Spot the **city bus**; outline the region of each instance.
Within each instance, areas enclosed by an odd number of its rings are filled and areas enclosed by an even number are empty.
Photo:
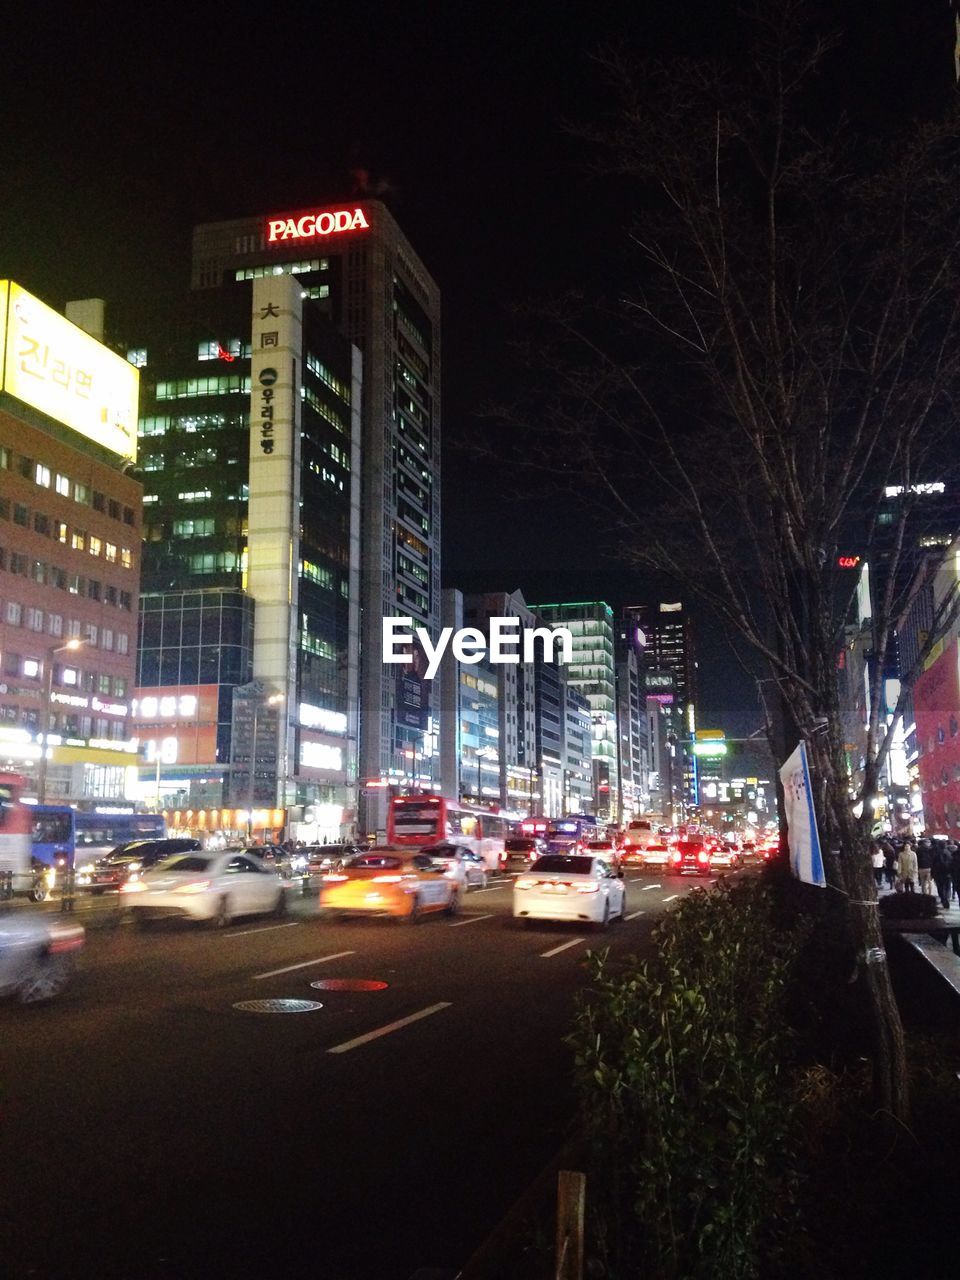
[[[33,821],[33,857],[50,868],[62,862],[81,872],[117,847],[136,839],[166,838],[167,832],[164,815],[126,812],[80,811],[68,805],[33,805],[29,811]]]
[[[34,879],[31,845],[31,821],[30,808],[22,802],[24,780],[22,776],[14,773],[0,772],[0,890],[9,890],[13,893],[29,893],[33,891]]]
[[[599,821],[595,815],[581,814],[572,814],[549,822],[545,835],[547,851],[551,853],[558,853],[572,850],[573,846],[583,846],[589,841],[600,839],[605,833],[605,825]]]
[[[483,857],[489,870],[498,870],[503,862],[505,840],[514,830],[516,822],[501,815],[474,808],[435,795],[419,794],[391,797],[388,810],[387,827],[387,843],[402,846],[420,847],[443,841],[453,841],[471,848]]]

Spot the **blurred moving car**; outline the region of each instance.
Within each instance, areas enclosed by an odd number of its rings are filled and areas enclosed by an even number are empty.
[[[420,851],[429,856],[435,861],[442,863],[447,871],[455,873],[458,877],[462,872],[464,889],[472,885],[479,887],[487,887],[488,871],[486,861],[471,848],[451,841],[426,846]]]
[[[501,870],[508,871],[522,871],[528,869],[545,851],[545,842],[535,837],[507,837],[504,842],[504,851],[501,857]]]
[[[738,869],[742,864],[742,856],[739,848],[734,842],[724,841],[710,851],[710,865],[714,868],[721,868]]]
[[[95,895],[118,890],[128,879],[133,878],[167,858],[180,854],[201,851],[201,843],[198,839],[189,837],[176,837],[161,839],[143,839],[125,843],[94,864],[76,868],[75,886],[79,889],[86,889]]]
[[[690,874],[709,875],[711,871],[711,854],[705,842],[701,839],[679,840],[671,856],[671,869],[679,874]]]
[[[321,880],[320,908],[322,912],[383,915],[390,915],[410,923],[416,923],[424,913],[439,911],[452,915],[458,913],[465,884],[462,872],[448,871],[445,865],[423,852],[395,846],[376,846],[347,862],[341,869],[327,873]]]
[[[609,863],[615,870],[619,869],[622,852],[613,836],[586,841],[580,850],[585,854],[600,858]]]
[[[0,995],[14,995],[23,1003],[33,1003],[51,999],[67,985],[75,971],[79,954],[85,944],[85,930],[80,926],[61,922],[57,917],[40,913],[16,911],[0,914]]]
[[[365,852],[365,848],[353,843],[329,843],[309,846],[295,850],[291,858],[291,865],[294,872],[302,874],[304,870],[310,875],[321,875],[329,870],[341,868],[348,860]]]
[[[662,868],[669,865],[671,854],[670,847],[665,843],[651,844],[641,849],[634,849],[630,851],[629,857],[624,853],[623,861],[636,864],[643,868]]]
[[[623,919],[626,907],[626,897],[622,874],[617,872],[603,859],[580,854],[548,854],[538,859],[528,872],[521,874],[514,883],[513,904],[513,917],[528,920],[588,921],[604,928],[612,918]]]
[[[169,859],[123,884],[121,888],[125,903],[133,912],[135,922],[141,924],[152,918],[179,916],[208,922],[217,927],[226,926],[234,917],[264,913],[283,914],[288,895],[294,886],[275,869],[244,849],[229,848],[217,851],[188,853]]]

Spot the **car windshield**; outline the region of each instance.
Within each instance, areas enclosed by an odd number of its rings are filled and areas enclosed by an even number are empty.
[[[704,850],[704,846],[702,841],[681,841],[677,846],[682,855],[694,855]]]
[[[208,857],[193,854],[191,855],[179,855],[169,858],[163,862],[162,867],[163,872],[192,873],[204,872],[208,870],[212,859]]]
[[[591,850],[604,851],[610,850],[613,846],[611,841],[592,841],[587,843],[587,848]]]
[[[367,854],[352,858],[347,865],[352,869],[389,869],[393,870],[400,869],[402,865],[402,859],[396,856],[391,856],[376,854]]]
[[[521,852],[526,853],[532,851],[536,846],[536,841],[532,839],[507,839],[504,843],[505,852]]]
[[[569,874],[589,874],[593,859],[583,856],[558,854],[543,856],[534,863],[531,870],[541,872],[557,872]]]

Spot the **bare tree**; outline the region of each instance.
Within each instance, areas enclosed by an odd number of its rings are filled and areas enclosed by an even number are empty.
[[[907,571],[915,540],[910,533],[917,486],[943,473],[960,385],[960,127],[954,114],[880,147],[855,138],[835,119],[817,86],[838,42],[809,32],[803,0],[766,0],[749,23],[752,52],[733,69],[713,64],[640,65],[615,52],[602,59],[617,100],[608,123],[580,132],[633,211],[621,297],[602,314],[565,300],[551,310],[552,343],[543,395],[537,407],[540,447],[537,463],[564,475],[573,459],[599,482],[637,561],[673,576],[699,595],[766,666],[798,736],[808,743],[829,891],[843,897],[845,922],[860,958],[859,977],[873,1026],[876,1093],[881,1105],[899,1119],[909,1112],[903,1032],[888,975],[868,849],[873,798],[891,731],[880,695],[895,625],[923,581]],[[852,795],[836,673],[857,576],[837,571],[838,556],[853,551],[869,562],[883,534],[884,574],[873,612],[870,714],[862,788]],[[895,523],[877,527],[881,504],[890,485],[902,489]],[[947,592],[936,621],[941,631],[955,614],[955,596]]]

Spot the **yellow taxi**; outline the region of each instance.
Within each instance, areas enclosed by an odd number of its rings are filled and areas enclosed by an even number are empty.
[[[375,846],[351,859],[340,868],[323,876],[320,883],[320,911],[324,914],[376,914],[389,915],[414,924],[427,912],[443,912],[451,916],[458,912],[465,887],[462,867],[450,869],[419,850],[390,846]]]

